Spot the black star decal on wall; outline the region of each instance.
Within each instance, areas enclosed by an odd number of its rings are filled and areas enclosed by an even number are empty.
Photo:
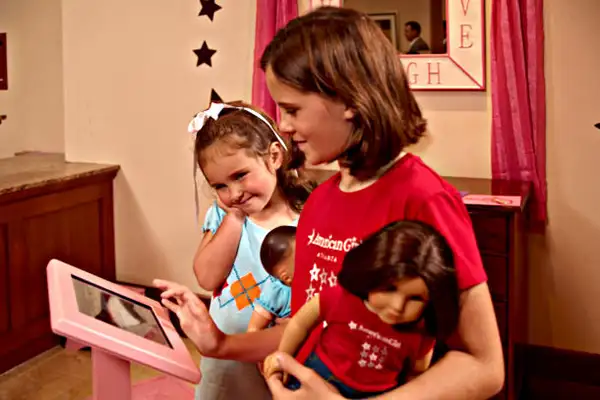
[[[212,67],[211,58],[216,52],[216,50],[213,50],[208,47],[206,41],[204,41],[201,47],[201,48],[193,50],[197,57],[197,62],[196,66],[199,66],[203,64],[207,64],[208,66]]]
[[[595,124],[595,127],[599,129],[600,129],[600,123]]]
[[[200,0],[201,6],[202,7],[199,16],[206,15],[212,22],[214,17],[215,12],[221,9],[222,7],[216,4],[214,0]]]
[[[211,89],[210,102],[221,103],[223,103],[223,101],[219,94],[213,89]]]

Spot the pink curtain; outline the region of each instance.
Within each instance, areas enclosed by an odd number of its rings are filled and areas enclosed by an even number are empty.
[[[543,0],[493,0],[492,5],[491,46],[492,94],[492,170],[493,178],[529,181],[533,184],[533,195],[531,205],[531,221],[534,227],[544,228],[547,216],[546,201],[547,196],[546,183],[546,148],[545,144],[546,122],[544,56]]]
[[[273,118],[279,121],[279,116],[276,105],[272,99],[267,89],[264,72],[260,68],[260,59],[265,48],[272,39],[277,31],[284,26],[292,19],[297,17],[298,11],[297,0],[257,0],[256,24],[254,58],[254,64],[252,94],[252,103],[260,107]]]

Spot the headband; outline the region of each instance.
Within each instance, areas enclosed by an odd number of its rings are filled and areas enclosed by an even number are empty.
[[[271,130],[285,151],[287,151],[287,146],[282,138],[264,116],[251,108],[234,106],[228,104],[211,102],[210,106],[207,110],[197,113],[189,124],[188,127],[188,133],[197,134],[202,128],[208,119],[211,118],[216,121],[219,117],[219,115],[225,108],[245,111],[256,117],[267,125]]]

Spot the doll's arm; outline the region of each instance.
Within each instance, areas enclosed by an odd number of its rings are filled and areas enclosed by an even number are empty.
[[[281,341],[279,347],[279,351],[285,352],[291,355],[296,353],[311,331],[321,320],[320,309],[319,295],[315,295],[312,299],[303,306],[300,309],[291,319],[286,327]]]
[[[278,350],[289,354],[293,356],[297,351],[305,340],[313,328],[321,321],[320,310],[319,296],[315,295],[312,299],[303,306],[291,319],[284,331]],[[282,371],[279,363],[276,359],[275,352],[266,358],[264,362],[264,374],[267,379],[274,374]]]
[[[248,332],[252,332],[261,330],[266,328],[274,319],[274,315],[259,305],[255,303],[255,307],[250,319],[247,330]]]

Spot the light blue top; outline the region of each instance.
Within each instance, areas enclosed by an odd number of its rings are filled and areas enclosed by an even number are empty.
[[[261,296],[261,304],[271,304],[270,299],[266,297],[269,292],[276,293],[280,296],[281,290],[277,288],[277,283],[284,285],[265,271],[260,260],[260,248],[268,230],[257,225],[247,217],[243,224],[242,232],[235,260],[231,271],[223,287],[216,290],[213,294],[209,312],[217,326],[226,334],[245,333],[254,308],[254,302]],[[227,213],[215,203],[207,211],[203,227],[203,231],[211,231],[214,235]],[[297,226],[297,219],[290,225]]]
[[[256,301],[257,304],[261,306],[277,318],[285,318],[291,315],[291,288],[276,278],[271,276],[272,283],[263,290],[260,296]]]

